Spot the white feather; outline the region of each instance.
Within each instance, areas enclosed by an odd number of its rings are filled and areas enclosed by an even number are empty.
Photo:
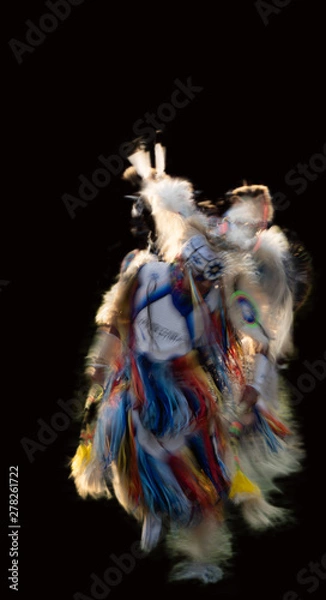
[[[250,497],[246,498],[239,499],[244,519],[250,526],[253,530],[261,530],[278,525],[283,525],[290,520],[292,516],[289,510],[282,507],[274,506],[268,502],[262,497]]]
[[[157,181],[149,181],[147,185],[144,187],[143,192],[150,204],[154,215],[161,210],[166,210],[181,214],[184,218],[189,216],[195,211],[195,205],[193,195],[193,188],[190,182],[184,179],[176,178],[166,176],[162,179]]]
[[[199,523],[191,527],[174,527],[172,526],[166,537],[167,548],[170,556],[174,559],[185,557],[192,562],[192,567],[206,563],[222,566],[228,566],[232,557],[232,535],[226,524],[207,516]]]
[[[139,176],[143,178],[143,179],[147,179],[151,175],[152,169],[150,155],[150,153],[141,149],[128,157],[129,162],[133,165],[137,172]]]
[[[159,143],[158,143],[156,144],[155,145],[155,159],[156,177],[160,177],[164,174],[165,170],[166,154],[166,148],[164,147]]]

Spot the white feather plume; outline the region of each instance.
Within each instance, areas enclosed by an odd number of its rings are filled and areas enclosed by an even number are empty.
[[[138,174],[142,179],[146,179],[150,177],[152,170],[150,154],[148,151],[144,151],[143,149],[139,149],[133,154],[128,157],[129,162],[133,165],[136,170]]]
[[[163,144],[157,143],[155,145],[155,161],[156,175],[159,179],[163,175],[165,171],[166,153],[166,148],[161,145]]]
[[[187,180],[179,178],[173,178],[169,176],[166,176],[162,179],[149,181],[143,189],[143,193],[146,197],[151,206],[154,215],[160,211],[165,210],[181,214],[184,218],[192,215],[195,209],[195,204],[193,196],[193,188],[190,182]]]

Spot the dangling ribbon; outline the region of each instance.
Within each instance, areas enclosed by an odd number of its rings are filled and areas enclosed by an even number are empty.
[[[192,300],[193,307],[194,329],[194,337],[196,341],[203,337],[208,344],[211,336],[210,331],[211,327],[211,322],[208,311],[208,307],[198,289],[195,283],[191,269],[188,269],[188,273],[190,284],[190,288]],[[200,327],[201,324],[204,327]]]
[[[244,427],[240,421],[234,420],[229,427],[229,431],[231,442],[231,446],[234,452],[235,472],[231,481],[231,486],[229,492],[229,498],[236,503],[240,502],[244,499],[248,499],[248,497],[256,498],[262,496],[260,488],[249,479],[242,471],[238,454],[240,438]]]

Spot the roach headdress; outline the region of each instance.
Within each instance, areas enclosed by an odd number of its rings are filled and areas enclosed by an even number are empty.
[[[200,234],[205,237],[208,230],[208,221],[206,216],[199,210],[195,201],[196,193],[192,183],[186,178],[171,176],[166,173],[166,148],[158,140],[154,146],[154,166],[152,162],[151,152],[142,146],[128,157],[133,169],[129,174],[137,175],[140,189],[135,199],[134,209],[140,211],[144,209],[149,210],[155,223],[157,252],[164,260],[173,261],[180,252],[183,246],[192,236]]]

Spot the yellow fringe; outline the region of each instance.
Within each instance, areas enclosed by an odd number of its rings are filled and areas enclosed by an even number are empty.
[[[79,444],[76,452],[71,462],[71,467],[73,474],[79,471],[83,468],[90,462],[91,456],[92,444],[88,443],[87,445],[83,444]]]
[[[233,479],[229,493],[229,497],[232,499],[238,495],[247,494],[254,496],[261,496],[261,491],[259,487],[247,478],[241,470],[237,468],[237,471]]]

